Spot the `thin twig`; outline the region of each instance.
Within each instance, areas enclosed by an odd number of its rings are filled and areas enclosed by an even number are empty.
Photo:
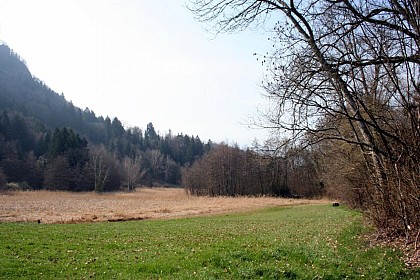
[[[419,229],[417,234],[416,237],[414,246],[414,250],[416,253],[417,249],[417,244],[420,233],[420,229]]]

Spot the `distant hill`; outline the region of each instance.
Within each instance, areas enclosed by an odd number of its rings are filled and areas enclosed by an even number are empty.
[[[68,127],[73,129],[88,138],[91,142],[100,143],[105,141],[105,136],[103,132],[105,126],[103,117],[98,118],[93,112],[88,109],[82,110],[74,106],[71,102],[67,101],[63,95],[60,95],[52,90],[40,80],[32,76],[25,63],[21,58],[6,45],[0,45],[0,110],[4,110],[21,114],[26,117],[30,117],[44,124],[47,128],[64,127]]]
[[[31,74],[24,60],[4,43],[0,48],[0,186],[8,182],[27,182],[32,188],[35,184],[37,188],[46,186],[46,181],[50,183],[50,188],[55,188],[55,184],[66,184],[70,179],[59,182],[55,179],[63,168],[71,169],[69,177],[91,177],[91,182],[83,182],[87,187],[80,188],[81,182],[75,182],[61,189],[80,190],[90,190],[92,182],[97,178],[90,173],[96,171],[97,158],[93,151],[103,150],[102,154],[106,153],[108,162],[113,162],[113,175],[106,179],[108,183],[113,182],[109,189],[115,189],[125,182],[126,171],[123,170],[130,159],[138,168],[140,180],[145,184],[180,184],[180,167],[191,164],[211,147],[210,141],[205,145],[198,136],[191,136],[180,134],[159,135],[155,130],[152,123],[149,123],[144,131],[138,127],[124,128],[120,120],[95,115],[93,111],[87,108],[82,110],[66,100],[63,94],[56,93],[40,80]],[[51,171],[54,161],[56,166],[62,165],[55,171]]]

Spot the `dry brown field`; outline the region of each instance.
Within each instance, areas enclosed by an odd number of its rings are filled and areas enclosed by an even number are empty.
[[[259,208],[303,204],[314,204],[329,203],[328,200],[291,199],[267,197],[197,197],[188,195],[183,189],[155,188],[139,188],[133,192],[125,192],[98,194],[93,192],[89,193],[54,192],[48,191],[19,191],[0,194],[0,222],[35,222],[39,220],[43,223],[73,223],[103,221],[118,221],[152,219],[166,219],[205,215],[213,215],[231,212],[238,212],[254,210]]]

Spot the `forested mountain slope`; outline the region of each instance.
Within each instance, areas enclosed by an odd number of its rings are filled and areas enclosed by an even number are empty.
[[[118,118],[98,117],[89,109],[82,110],[66,100],[63,94],[56,93],[40,80],[32,76],[24,61],[6,45],[0,45],[0,186],[14,181],[25,187],[73,190],[108,190],[117,189],[124,185],[131,188],[139,182],[150,185],[155,184],[180,184],[180,167],[189,164],[203,155],[206,149],[210,149],[210,142],[205,145],[200,138],[181,134],[175,135],[169,134],[162,136],[156,132],[151,122],[144,131],[138,127],[125,129]]]

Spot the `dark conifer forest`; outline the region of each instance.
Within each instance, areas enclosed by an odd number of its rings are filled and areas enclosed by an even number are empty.
[[[145,130],[135,127],[125,128],[117,117],[113,118],[98,116],[88,108],[82,110],[66,100],[63,94],[56,93],[40,80],[32,76],[23,59],[6,45],[0,45],[0,186],[7,185],[21,188],[81,191],[109,191],[124,188],[132,189],[138,184],[151,186],[160,185],[178,186],[181,181],[181,168],[191,164],[211,148],[211,142],[204,143],[199,137],[180,134],[174,135],[170,132],[161,136],[155,129],[152,123],[148,123]]]

